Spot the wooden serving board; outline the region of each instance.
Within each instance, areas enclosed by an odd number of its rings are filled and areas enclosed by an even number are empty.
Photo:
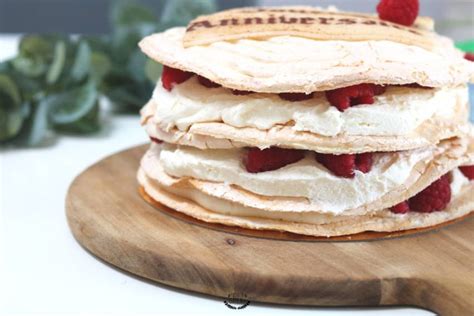
[[[271,303],[326,306],[369,306],[412,305],[432,310],[442,315],[472,315],[474,311],[474,220],[470,218],[427,232],[409,232],[398,238],[385,234],[371,234],[339,239],[314,239],[291,234],[272,232],[256,232],[218,225],[208,225],[195,221],[157,204],[148,204],[140,194],[136,176],[139,160],[148,146],[144,145],[121,152],[100,161],[86,170],[75,179],[69,190],[66,202],[67,217],[71,229],[78,242],[95,255],[117,267],[142,277],[179,288],[226,298],[231,297]]]

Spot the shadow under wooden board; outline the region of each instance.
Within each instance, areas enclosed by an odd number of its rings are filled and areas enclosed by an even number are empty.
[[[408,305],[430,309],[442,315],[472,315],[474,308],[474,222],[471,217],[428,231],[410,231],[394,234],[369,233],[331,239],[310,237],[268,231],[262,232],[202,223],[153,202],[139,187],[136,178],[139,161],[148,146],[144,145],[126,150],[99,161],[79,175],[71,185],[65,202],[69,225],[77,241],[92,253],[115,266],[144,278],[183,289],[221,297],[239,297],[254,301],[284,304],[328,306],[375,306]]]

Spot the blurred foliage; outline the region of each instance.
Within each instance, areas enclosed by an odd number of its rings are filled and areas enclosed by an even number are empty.
[[[139,49],[137,43],[144,37],[153,33],[162,31],[172,26],[185,25],[196,16],[216,11],[216,4],[214,0],[167,0],[159,17],[149,9],[136,1],[115,1],[110,13],[110,19],[112,26],[111,34],[103,36],[33,35],[23,36],[20,42],[17,56],[0,64],[0,143],[27,146],[43,145],[47,134],[56,133],[66,133],[83,134],[97,132],[101,127],[100,112],[100,97],[104,96],[111,100],[116,112],[137,112],[149,99],[155,84],[161,73],[162,66],[147,58]]]
[[[474,52],[474,40],[472,40],[468,41],[460,42],[456,43],[456,47],[466,52]]]

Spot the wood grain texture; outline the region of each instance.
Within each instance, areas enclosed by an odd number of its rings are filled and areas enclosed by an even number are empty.
[[[361,305],[368,306],[409,305],[430,309],[442,315],[472,315],[474,311],[474,221],[470,218],[438,230],[396,238],[367,241],[303,241],[293,237],[286,241],[269,234],[267,238],[244,235],[241,231],[218,229],[193,223],[158,210],[143,200],[138,191],[138,184],[135,178],[139,161],[147,146],[140,146],[109,157],[92,166],[76,178],[70,187],[66,202],[67,218],[72,231],[78,242],[95,255],[124,270],[155,281],[180,288],[222,297],[237,293],[245,295],[249,300],[276,303],[327,306]]]

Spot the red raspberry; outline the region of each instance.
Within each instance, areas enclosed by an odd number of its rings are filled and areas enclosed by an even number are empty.
[[[372,165],[372,153],[354,154],[344,154],[340,155],[324,154],[317,153],[316,156],[317,161],[324,165],[328,169],[336,175],[341,177],[348,178],[353,178],[355,175],[354,171],[358,170],[364,173],[370,172]]]
[[[473,180],[474,178],[474,165],[469,165],[471,166],[463,166],[459,167],[460,171],[470,180]]]
[[[415,21],[418,15],[419,11],[419,0],[381,0],[377,7],[377,11],[380,19],[407,26],[411,26]]]
[[[385,93],[386,91],[386,86],[380,85],[378,85],[372,84],[372,88],[374,92],[375,95],[381,95]]]
[[[200,84],[208,88],[216,88],[221,86],[221,85],[210,80],[204,77],[198,75],[198,80]]]
[[[356,165],[356,169],[364,173],[368,173],[371,170],[373,162],[373,154],[371,153],[364,153],[356,155],[355,163]]]
[[[290,149],[286,149],[275,147],[271,147],[261,150],[258,148],[249,148],[243,162],[248,172],[252,173],[256,173],[275,170],[296,162],[304,158],[305,152],[301,150]]]
[[[232,94],[235,95],[248,95],[253,93],[252,91],[236,90],[232,90]]]
[[[162,84],[163,86],[166,90],[171,91],[174,85],[182,83],[189,79],[189,78],[193,76],[193,73],[189,72],[183,71],[179,69],[172,68],[165,65],[163,66],[162,77]]]
[[[471,53],[469,52],[465,54],[464,57],[465,59],[470,61],[474,62],[474,53]]]
[[[409,199],[410,209],[417,212],[428,213],[439,211],[443,210],[451,200],[451,189],[450,185],[449,174],[446,174],[419,193],[413,197]]]
[[[409,212],[410,208],[408,202],[406,201],[404,201],[396,205],[391,207],[391,211],[396,214],[404,214],[408,212]]]
[[[280,93],[279,96],[280,98],[285,100],[294,102],[298,101],[302,101],[311,99],[313,97],[313,93],[308,94],[304,93]]]
[[[322,164],[333,173],[338,176],[346,178],[352,178],[356,175],[354,173],[355,167],[355,155],[353,154],[331,155],[333,154],[317,154],[316,159]]]
[[[374,95],[379,95],[385,92],[385,87],[373,84],[361,84],[338,89],[326,91],[326,97],[328,101],[340,111],[342,112],[347,109],[351,106],[362,104],[374,104]]]

